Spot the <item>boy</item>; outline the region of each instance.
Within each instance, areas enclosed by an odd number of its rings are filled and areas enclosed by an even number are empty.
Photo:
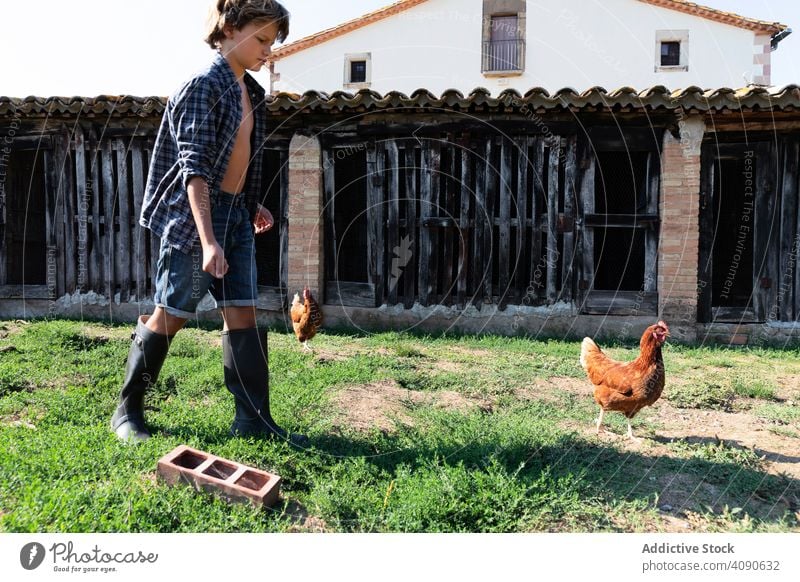
[[[155,383],[173,337],[195,313],[199,302],[209,290],[224,318],[223,343],[225,385],[235,397],[236,416],[230,430],[233,435],[259,435],[282,438],[295,445],[307,444],[306,436],[287,433],[270,416],[266,335],[257,331],[255,312],[257,293],[253,224],[258,235],[272,228],[273,217],[257,200],[262,191],[260,149],[265,141],[264,90],[246,71],[258,71],[264,66],[276,40],[283,41],[288,34],[289,14],[281,4],[272,0],[218,0],[211,16],[211,27],[206,42],[218,51],[212,63],[186,83],[169,99],[155,144],[139,223],[161,238],[154,299],[156,306],[153,315],[140,317],[132,339],[120,401],[111,421],[112,429],[122,440],[143,441],[150,436],[144,424],[143,399],[146,388]]]

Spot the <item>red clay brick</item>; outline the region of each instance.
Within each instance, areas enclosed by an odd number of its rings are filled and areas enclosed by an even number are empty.
[[[171,485],[183,483],[190,485],[196,489],[214,493],[230,501],[249,501],[257,506],[271,507],[278,500],[281,478],[277,475],[216,456],[181,444],[158,461],[157,470],[159,478]]]

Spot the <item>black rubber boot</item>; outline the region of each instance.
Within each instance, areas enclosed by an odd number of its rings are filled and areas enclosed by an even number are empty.
[[[308,439],[305,435],[290,433],[279,427],[271,417],[269,401],[269,380],[267,342],[266,334],[261,334],[255,327],[251,329],[223,331],[222,336],[224,367],[224,377],[227,388],[235,396],[235,417],[230,432],[235,436],[263,436],[282,439],[295,446],[304,447],[308,445]]]
[[[156,382],[169,348],[170,343],[174,336],[165,336],[151,331],[144,325],[150,316],[141,316],[132,335],[132,341],[127,362],[125,377],[117,408],[111,419],[111,428],[121,440],[139,442],[149,439],[150,435],[145,426],[143,406],[145,390]]]

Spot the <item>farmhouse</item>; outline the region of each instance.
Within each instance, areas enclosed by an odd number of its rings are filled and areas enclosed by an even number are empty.
[[[282,46],[274,54],[272,90],[290,92],[372,89],[381,94],[394,90],[409,94],[421,86],[438,95],[451,88],[467,93],[476,87],[486,87],[494,96],[508,88],[524,93],[534,86],[552,91],[569,86],[581,92],[594,86],[642,88],[663,85],[672,88],[698,86],[707,88],[771,85],[771,53],[790,32],[786,25],[748,18],[681,0],[545,0],[402,0],[361,17]]]

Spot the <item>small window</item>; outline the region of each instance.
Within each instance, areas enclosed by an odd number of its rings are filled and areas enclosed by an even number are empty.
[[[689,30],[657,30],[655,41],[655,72],[663,72],[688,71],[689,67]]]
[[[371,87],[372,72],[371,53],[357,53],[355,54],[346,54],[344,61],[344,76],[343,83],[345,89],[359,90]]]
[[[524,70],[525,40],[521,31],[525,21],[516,15],[492,15],[488,22],[488,31],[484,31],[485,40],[483,48],[483,59],[482,68],[483,72],[515,72],[520,73]]]
[[[350,83],[365,83],[367,79],[366,75],[367,73],[367,64],[365,60],[355,60],[350,62]]]
[[[680,42],[676,41],[661,42],[661,66],[665,67],[670,66],[680,66]]]

